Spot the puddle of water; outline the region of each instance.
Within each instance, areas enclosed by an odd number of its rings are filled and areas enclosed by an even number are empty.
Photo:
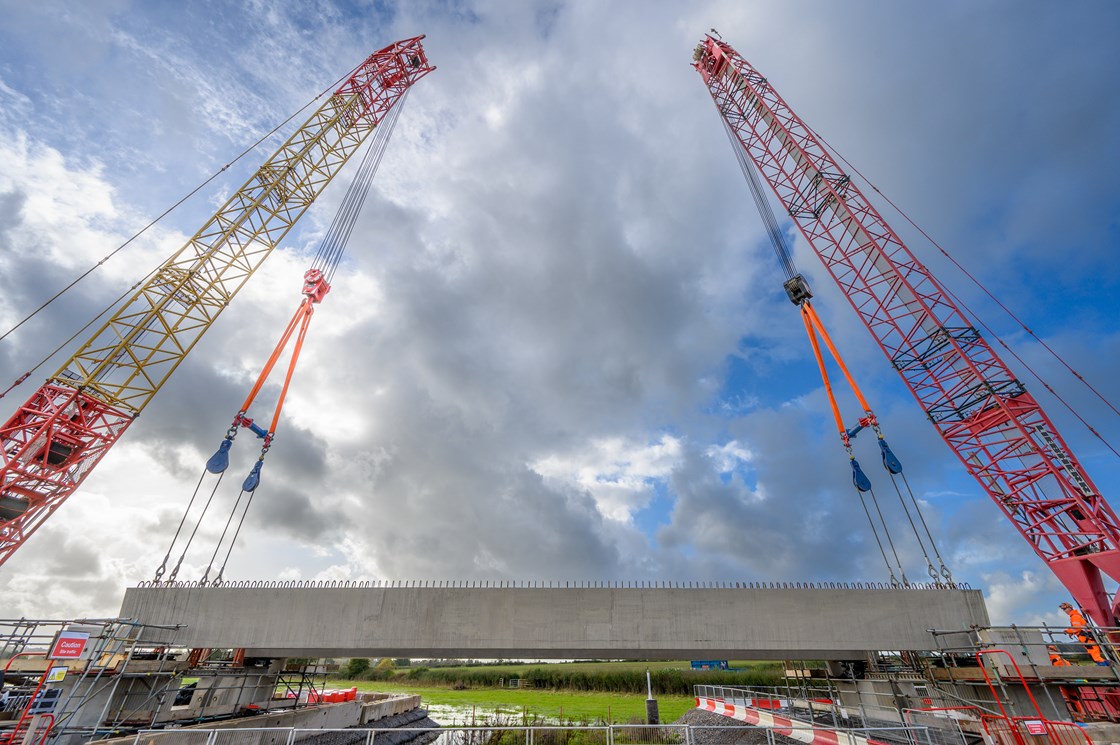
[[[522,726],[525,722],[522,708],[506,707],[487,708],[477,706],[422,703],[423,708],[427,709],[431,718],[444,726],[483,726],[495,724],[503,724],[507,726]],[[554,717],[545,717],[535,714],[530,717],[529,724],[559,724],[559,719]]]

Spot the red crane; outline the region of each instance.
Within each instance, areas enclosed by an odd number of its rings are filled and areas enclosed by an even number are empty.
[[[62,505],[124,432],[238,292],[337,173],[418,79],[431,71],[419,36],[394,43],[370,55],[183,247],[170,258],[0,428],[0,566]]]
[[[1120,521],[1041,407],[928,270],[918,260],[811,131],[776,92],[765,77],[723,40],[707,34],[694,51],[694,62],[731,134],[766,181],[949,447],[993,501],[1098,625],[1116,626],[1117,612],[1104,586],[1104,576],[1120,582]]]

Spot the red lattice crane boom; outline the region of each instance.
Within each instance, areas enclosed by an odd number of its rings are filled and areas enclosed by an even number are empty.
[[[757,70],[724,41],[709,35],[695,48],[694,63],[730,131],[764,178],[949,447],[995,503],[1098,625],[1116,626],[1116,612],[1104,585],[1104,576],[1120,582],[1120,521],[1040,406],[927,269],[918,260],[811,131]]]
[[[176,254],[166,261],[60,369],[0,428],[0,566],[5,562],[77,488],[174,371],[231,300],[363,142],[416,81],[431,71],[419,36],[393,43],[369,56],[298,129]]]

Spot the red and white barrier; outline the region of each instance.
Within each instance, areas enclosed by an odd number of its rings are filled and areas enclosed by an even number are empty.
[[[831,730],[817,729],[810,723],[793,720],[767,711],[742,705],[730,704],[718,699],[696,698],[697,708],[709,711],[757,726],[771,728],[777,733],[808,745],[878,745],[866,737]]]

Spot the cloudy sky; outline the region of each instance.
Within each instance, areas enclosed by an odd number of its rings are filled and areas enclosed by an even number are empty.
[[[692,47],[712,26],[764,73],[796,111],[1112,401],[1120,399],[1118,222],[1120,10],[1114,3],[658,2],[239,3],[0,1],[0,324],[5,330],[372,52],[394,40],[422,33],[435,71],[412,90],[330,296],[317,314],[264,477],[225,577],[233,579],[885,580],[888,576],[853,490],[807,341],[709,95],[690,64]],[[299,298],[300,278],[344,191],[344,177],[325,193],[81,489],[0,572],[0,616],[114,616],[124,587],[153,576],[202,470]],[[1063,590],[943,445],[801,239],[795,257],[817,292],[817,305],[874,404],[954,577],[985,589],[995,621],[1056,621]],[[2,389],[184,242],[280,142],[272,138],[0,345]],[[1120,421],[931,247],[915,238],[912,249],[1115,447]],[[1044,403],[1104,493],[1120,500],[1118,460],[1016,362],[1008,361]],[[921,555],[867,438],[857,442],[911,580],[926,578]],[[179,577],[200,577],[236,494],[222,488]],[[8,413],[66,358],[58,356],[2,401]],[[257,448],[244,434],[234,450],[232,482],[249,469]]]

